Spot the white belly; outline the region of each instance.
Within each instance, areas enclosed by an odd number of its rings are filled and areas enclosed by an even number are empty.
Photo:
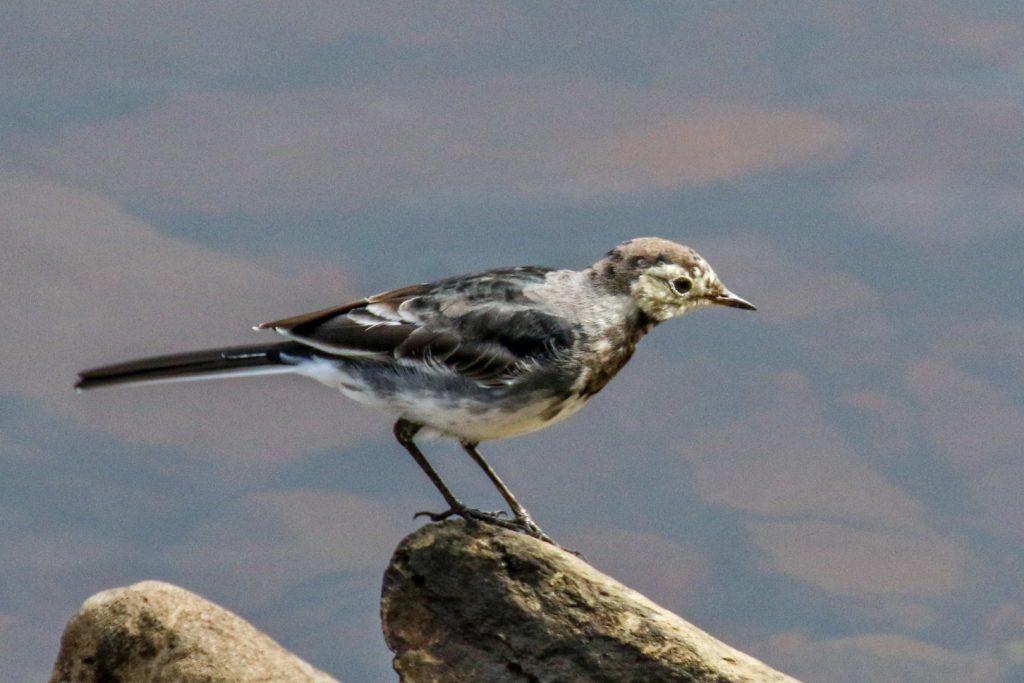
[[[484,441],[505,439],[537,431],[561,421],[578,411],[586,401],[581,399],[571,399],[561,402],[553,401],[537,404],[528,404],[516,410],[507,410],[494,406],[473,405],[464,407],[428,401],[417,401],[406,406],[401,416],[425,426],[440,436],[448,436],[474,443]]]
[[[579,410],[586,401],[583,397],[560,400],[552,398],[533,402],[509,402],[496,397],[493,401],[479,398],[462,400],[440,397],[427,393],[394,393],[384,396],[370,390],[358,377],[340,371],[336,365],[328,361],[319,360],[296,367],[297,372],[338,390],[345,395],[360,403],[406,419],[424,425],[423,436],[446,436],[473,443],[508,438],[533,432],[565,419]]]

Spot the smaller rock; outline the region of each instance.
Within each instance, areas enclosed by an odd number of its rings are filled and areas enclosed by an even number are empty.
[[[335,679],[295,656],[240,617],[182,588],[156,581],[145,581],[127,587],[107,590],[90,597],[65,629],[50,683],[214,683],[227,683],[247,681],[285,681],[297,683],[338,683]]]

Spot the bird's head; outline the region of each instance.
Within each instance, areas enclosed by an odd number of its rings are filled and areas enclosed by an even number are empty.
[[[640,310],[656,322],[662,322],[712,304],[751,310],[757,310],[752,304],[733,294],[724,286],[708,263],[693,249],[664,239],[648,237],[633,239],[618,245],[593,267],[593,271],[614,291],[629,294]]]

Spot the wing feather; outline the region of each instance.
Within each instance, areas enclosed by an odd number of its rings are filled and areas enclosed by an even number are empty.
[[[351,303],[258,325],[258,329],[273,329],[287,337],[333,355],[364,358],[387,362],[416,359],[487,385],[510,383],[534,367],[543,359],[563,352],[572,346],[575,334],[568,322],[525,296],[523,287],[541,282],[548,269],[520,269],[499,270],[388,291]]]

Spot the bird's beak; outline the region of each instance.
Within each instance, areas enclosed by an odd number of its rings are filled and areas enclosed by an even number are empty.
[[[721,292],[711,297],[711,303],[721,305],[748,310],[757,310],[755,306],[749,302],[737,296],[728,290],[723,288]]]

